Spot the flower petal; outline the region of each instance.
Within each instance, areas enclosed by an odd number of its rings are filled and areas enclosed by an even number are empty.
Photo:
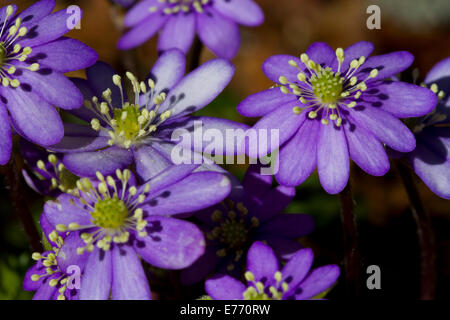
[[[367,59],[370,56],[374,49],[374,45],[370,42],[366,41],[361,41],[355,43],[344,50],[345,59],[341,65],[341,73],[345,74],[350,66],[351,61],[356,60],[363,56]],[[333,70],[338,70],[338,64],[337,57],[335,57],[332,66]]]
[[[161,172],[154,176],[149,180],[147,180],[151,187],[150,193],[156,194],[182,180],[191,174],[194,170],[198,168],[198,165],[174,165],[165,169]],[[145,186],[141,187],[145,189]]]
[[[95,177],[97,171],[98,171],[105,175],[113,174],[118,169],[126,169],[133,161],[133,155],[131,151],[117,147],[111,147],[99,151],[89,152],[83,152],[66,154],[62,161],[68,170],[79,176],[88,177]]]
[[[171,215],[183,213],[190,213],[213,205],[223,200],[229,195],[231,187],[230,180],[220,173],[210,172],[198,172],[192,174],[186,178],[162,190],[155,191],[151,189],[148,197],[145,202],[148,206],[147,209],[151,214],[162,215]]]
[[[410,53],[406,51],[398,51],[387,54],[375,56],[370,57],[360,68],[357,74],[361,75],[358,78],[364,79],[371,71],[371,70],[376,68],[378,70],[378,74],[375,78],[367,80],[366,83],[369,83],[375,81],[392,77],[397,74],[405,70],[410,67],[415,57]]]
[[[297,186],[304,182],[311,174],[315,168],[317,163],[317,143],[320,132],[320,122],[318,121],[307,119],[300,128],[293,138],[290,139],[280,150],[279,170],[276,176],[277,181],[286,186]]]
[[[307,49],[306,54],[308,55],[309,59],[314,61],[317,64],[319,64],[323,66],[330,66],[332,63],[335,57],[336,57],[335,52],[327,43],[323,42],[315,42]]]
[[[33,25],[41,20],[52,12],[55,6],[55,0],[42,0],[36,2],[19,13],[14,19],[20,18],[22,21],[21,26],[30,27],[28,26]]]
[[[417,174],[434,193],[445,199],[450,199],[450,128],[440,127],[442,128],[427,128],[417,136],[418,142],[417,147],[408,157],[411,164]]]
[[[112,250],[112,300],[151,300],[151,296],[147,278],[143,269],[142,264],[135,251],[132,247],[125,245],[116,245]]]
[[[229,1],[225,0],[218,0],[213,2],[213,5],[216,10],[226,17],[242,25],[247,26],[258,26],[264,22],[264,14],[261,8],[252,0]]]
[[[249,203],[248,206],[250,211],[255,213],[255,217],[261,221],[259,222],[265,222],[275,216],[276,216],[286,208],[291,202],[295,196],[295,188],[288,187],[281,185],[273,189],[272,189],[260,196],[256,199],[255,204]]]
[[[214,59],[207,62],[189,74],[171,91],[163,104],[161,105],[160,112],[171,110],[173,117],[192,113],[206,106],[216,98],[230,82],[235,70],[234,66],[228,61],[221,59]]]
[[[171,166],[173,163],[162,154],[155,149],[150,146],[140,146],[133,152],[135,160],[137,173],[142,181],[147,181],[156,176]]]
[[[32,53],[27,60],[27,62],[34,63],[38,63],[42,66],[46,66],[55,71],[63,73],[83,69],[92,65],[98,60],[98,55],[94,50],[83,43],[77,40],[64,37],[60,39],[40,46],[34,47]]]
[[[146,261],[156,267],[173,270],[186,268],[196,261],[204,252],[205,248],[205,242],[203,234],[195,225],[189,222],[172,218],[151,216],[146,219],[148,223],[146,229],[148,236],[141,238],[137,238],[135,245],[136,252]]]
[[[389,113],[374,107],[363,106],[348,110],[349,114],[347,117],[357,126],[360,126],[372,134],[378,139],[393,149],[402,152],[409,152],[415,149],[416,144],[414,136],[410,130],[398,119],[393,116]]]
[[[162,4],[163,5],[161,1],[155,0],[145,0],[139,2],[128,11],[125,17],[124,22],[125,26],[132,27],[143,21],[147,18],[150,18],[150,14],[151,15],[160,13],[151,13],[148,8],[155,7],[159,8]]]
[[[110,89],[111,93],[112,105],[117,108],[122,108],[122,100],[120,90],[113,82],[113,77],[116,73],[112,67],[106,63],[102,62],[97,62],[96,64],[86,69],[86,73],[89,85],[93,93],[96,97],[100,99],[102,95],[105,90]],[[91,100],[92,96],[86,100]],[[85,92],[88,94],[90,92]]]
[[[310,299],[330,288],[337,280],[340,274],[340,268],[336,265],[328,265],[314,269],[300,285],[300,287],[296,290],[297,292],[295,295],[296,300]]]
[[[48,277],[46,282],[42,284],[36,292],[34,296],[33,295],[33,300],[51,300],[53,296],[57,289],[58,288],[52,287],[47,283],[51,280],[51,277]]]
[[[95,246],[93,252],[90,253],[83,276],[81,277],[80,300],[108,300],[110,296],[110,291],[113,278],[112,273],[112,257],[111,250],[105,251]]]
[[[62,272],[67,273],[69,267],[77,266],[81,272],[84,268],[88,258],[88,254],[79,255],[77,252],[77,249],[86,245],[84,241],[80,238],[80,234],[77,232],[72,232],[64,238],[64,243],[61,247],[57,257],[58,266]]]
[[[145,42],[155,35],[163,26],[168,20],[168,15],[162,14],[155,14],[150,18],[145,20],[141,23],[136,26],[123,36],[119,41],[117,45],[119,49],[124,50],[128,50],[137,47]]]
[[[54,227],[55,227],[59,224],[69,225],[71,223],[77,223],[80,225],[91,225],[91,217],[88,211],[81,209],[83,205],[74,197],[67,194],[62,194],[54,201],[47,201],[44,206],[44,213],[49,223]]]
[[[369,174],[376,176],[381,176],[387,173],[390,167],[389,160],[383,145],[371,134],[363,128],[359,126],[352,126],[347,123],[344,126],[350,155],[351,159],[362,169]]]
[[[195,14],[182,14],[180,15],[174,15],[166,22],[158,39],[158,50],[164,52],[165,50],[172,49],[176,48],[181,50],[184,54],[188,53],[194,38],[195,34]]]
[[[336,194],[342,191],[346,185],[349,177],[350,165],[349,153],[345,135],[343,128],[337,128],[332,124],[327,125],[321,125],[321,130],[319,137],[317,152],[317,166],[321,184],[326,191],[331,194]]]
[[[8,101],[2,100],[7,106],[15,127],[19,129],[21,134],[24,134],[27,139],[39,145],[46,146],[58,143],[62,138],[64,133],[61,119],[55,108],[34,93],[25,91],[21,88],[13,89],[10,88],[6,89],[0,89],[0,94]]]
[[[446,93],[450,92],[450,57],[449,57],[442,60],[435,65],[430,71],[427,75],[424,82],[429,85],[436,83],[441,91],[443,89]]]
[[[259,228],[257,232],[272,235],[280,236],[288,238],[298,238],[306,235],[312,232],[315,225],[314,220],[312,216],[307,214],[278,214],[273,218],[269,220],[263,225]]]
[[[261,167],[258,165],[250,165],[243,179],[242,184],[244,187],[246,194],[250,194],[253,196],[260,198],[264,194],[271,189],[273,178],[271,175],[265,175],[261,174]]]
[[[186,60],[184,54],[180,51],[176,49],[166,51],[160,56],[153,67],[149,77],[155,82],[155,87],[154,92],[158,93],[172,89],[183,77],[185,73],[186,65]]]
[[[243,300],[243,294],[246,289],[245,285],[239,281],[227,275],[217,276],[206,281],[205,284],[205,290],[210,297],[214,300]]]
[[[10,125],[10,121],[8,113],[5,106],[0,102],[0,165],[5,165],[9,161],[12,149],[12,137]]]
[[[59,144],[54,145],[48,148],[55,152],[62,153],[85,152],[89,152],[97,150],[102,149],[109,146],[108,144],[109,138],[105,137],[79,137],[65,136]]]
[[[414,85],[398,81],[387,81],[379,84],[374,87],[369,89],[362,95],[361,99],[366,103],[363,103],[390,113],[399,118],[416,117],[422,116],[432,111],[436,106],[438,101],[436,95],[429,89]]]
[[[279,80],[281,76],[285,76],[289,82],[298,82],[297,73],[298,75],[299,71],[296,67],[292,67],[288,62],[292,60],[296,62],[298,66],[303,66],[303,64],[299,58],[293,56],[287,55],[276,55],[267,59],[263,64],[262,68],[265,75],[272,81],[276,83],[280,83]]]
[[[274,251],[278,258],[284,261],[288,260],[299,250],[303,248],[299,242],[292,239],[289,239],[278,236],[269,236],[266,234],[261,236],[256,240],[266,241],[268,244]]]
[[[264,116],[285,104],[293,102],[297,100],[295,96],[282,93],[278,88],[273,88],[249,96],[243,101],[238,105],[237,109],[240,114],[247,117],[255,117]]]
[[[314,260],[314,252],[309,248],[305,248],[307,249],[302,249],[296,252],[290,260],[286,264],[282,269],[283,281],[287,282],[290,288],[296,288],[301,282],[309,272]]]
[[[225,119],[210,117],[194,117],[191,116],[183,118],[178,118],[165,126],[164,130],[171,134],[170,141],[180,147],[208,155],[219,156],[223,155],[230,156],[239,155],[243,154],[239,147],[239,131],[243,136],[249,128],[247,125],[229,120]]]
[[[238,52],[240,45],[240,33],[238,25],[234,22],[223,16],[214,9],[210,9],[205,13],[197,14],[197,33],[202,42],[218,57],[231,60]]]
[[[42,277],[39,281],[34,281],[31,279],[32,275],[37,274],[44,274],[44,272],[46,272],[45,268],[42,264],[38,262],[28,269],[24,277],[23,288],[27,291],[35,291],[39,289],[39,288],[42,284]]]
[[[249,250],[247,256],[247,265],[246,270],[252,273],[255,277],[255,281],[260,281],[264,278],[271,280],[276,272],[279,271],[279,267],[277,259],[272,249],[268,246],[261,242],[257,241],[252,244]]]
[[[294,114],[293,108],[299,105],[298,101],[293,101],[295,102],[288,103],[278,108],[274,111],[268,114],[259,120],[249,132],[249,139],[253,138],[251,133],[256,132],[257,141],[249,141],[246,146],[248,155],[252,158],[258,158],[271,153],[276,150],[293,136],[304,122],[306,118],[307,110],[298,115]]]
[[[68,10],[64,9],[47,16],[38,21],[33,25],[28,28],[28,32],[25,37],[20,39],[19,42],[22,47],[30,46],[31,47],[48,43],[59,38],[65,34],[70,31],[67,21],[70,19],[71,14],[66,11]]]
[[[31,87],[29,89],[38,94],[46,101],[55,106],[64,109],[76,109],[82,106],[83,102],[83,96],[76,86],[66,77],[61,73],[55,71],[49,68],[42,68],[36,72],[32,72],[27,70],[23,70],[21,75],[18,77],[21,83],[22,88],[29,90],[25,86]]]

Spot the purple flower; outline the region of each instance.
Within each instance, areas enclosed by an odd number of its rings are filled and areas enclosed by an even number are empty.
[[[62,122],[59,115],[54,106],[67,110],[80,107],[83,102],[83,97],[77,88],[63,74],[67,72],[82,69],[91,65],[97,60],[97,54],[90,48],[76,40],[63,37],[69,30],[67,26],[68,14],[63,10],[51,14],[55,4],[54,0],[43,0],[38,2],[16,15],[17,6],[11,5],[0,8],[0,165],[7,163],[10,157],[12,145],[11,134],[11,125],[17,133],[36,144],[44,146],[49,146],[60,141],[64,133]]]
[[[118,47],[124,50],[136,47],[145,42],[161,30],[158,43],[158,51],[164,51],[173,48],[177,48],[187,53],[197,32],[200,39],[215,55],[222,58],[231,59],[237,54],[240,46],[240,34],[238,25],[251,26],[257,26],[263,23],[264,15],[259,6],[252,0],[144,0],[133,7],[125,17],[125,26],[133,28],[119,40]]]
[[[299,58],[285,55],[273,56],[264,63],[263,69],[267,77],[276,83],[276,87],[250,96],[238,106],[238,111],[243,115],[250,117],[263,116],[253,129],[279,129],[279,144],[269,146],[269,152],[279,149],[279,170],[275,177],[280,184],[294,186],[301,184],[317,166],[320,181],[324,189],[331,194],[339,193],[347,184],[350,166],[350,158],[367,173],[377,176],[384,175],[389,169],[389,163],[383,143],[399,152],[411,152],[416,146],[414,135],[398,118],[417,117],[428,113],[436,106],[437,98],[430,90],[417,86],[398,81],[389,81],[391,77],[409,67],[414,59],[410,53],[402,51],[368,58],[374,48],[370,42],[359,42],[344,50],[340,48],[334,52],[326,43],[315,43]],[[256,143],[247,150],[250,155],[261,156],[256,149]]]
[[[48,152],[21,138],[20,143],[20,150],[23,157],[30,169],[28,171],[24,169],[22,171],[23,176],[28,186],[38,193],[44,195],[56,197],[65,192],[71,193],[76,187],[76,183],[79,177],[68,171],[60,160],[61,155]]]
[[[116,171],[117,181],[111,176],[105,177],[97,172],[97,182],[84,178],[77,183],[78,189],[70,195],[64,194],[58,197],[56,201],[46,202],[44,209],[45,217],[52,226],[61,232],[67,232],[69,237],[77,242],[75,254],[88,257],[81,282],[80,299],[108,299],[111,293],[112,299],[150,299],[150,291],[140,258],[157,267],[167,269],[181,269],[189,266],[203,254],[205,243],[203,235],[194,224],[170,217],[172,215],[191,212],[205,208],[223,200],[230,192],[230,181],[224,175],[213,172],[201,172],[188,175],[179,167],[172,167],[140,187],[136,185],[129,170]]]
[[[86,261],[86,256],[76,255],[77,245],[81,244],[79,240],[70,235],[65,239],[56,230],[52,230],[50,225],[44,221],[45,217],[41,216],[41,225],[47,238],[48,242],[52,249],[42,253],[33,253],[32,258],[37,262],[27,272],[25,276],[23,286],[26,291],[36,291],[33,300],[75,300],[79,299],[79,283]],[[78,275],[78,279],[74,278]]]
[[[135,96],[128,99],[124,92],[121,79],[107,64],[99,63],[87,69],[87,80],[73,78],[73,82],[83,91],[86,107],[69,111],[92,125],[68,125],[65,129],[65,136],[60,143],[49,148],[53,151],[65,154],[62,161],[69,170],[79,176],[92,177],[99,171],[106,175],[114,173],[116,169],[125,169],[134,162],[139,178],[146,181],[173,164],[172,152],[179,141],[172,141],[172,135],[176,129],[185,129],[195,135],[193,121],[201,121],[203,129],[213,128],[222,131],[224,136],[227,128],[239,128],[246,130],[248,126],[226,120],[207,117],[190,117],[189,114],[202,108],[211,102],[222,91],[232,78],[235,69],[229,62],[219,59],[209,61],[191,73],[184,77],[185,57],[180,51],[175,49],[167,52],[160,57],[153,68],[146,82],[140,82],[130,73],[126,74],[133,87]],[[191,171],[200,166],[187,164],[183,168]],[[186,146],[189,151],[196,146]],[[216,165],[215,170],[222,170]]]
[[[261,242],[255,242],[250,249],[247,256],[247,271],[244,276],[247,281],[247,286],[238,280],[226,275],[213,278],[206,281],[205,286],[205,290],[210,297],[215,300],[302,300],[313,299],[320,294],[324,294],[338,279],[340,272],[338,265],[329,265],[310,270],[313,262],[313,253],[311,249],[302,249],[296,252],[293,256],[284,266],[281,271],[276,257],[272,249]]]
[[[415,134],[417,142],[417,146],[415,150],[407,154],[408,159],[417,174],[433,192],[445,199],[450,199],[450,129],[448,125],[450,122],[450,99],[448,95],[450,92],[450,58],[446,58],[435,65],[428,74],[425,80],[425,85],[429,87],[439,98],[439,103],[435,110],[417,121],[413,130]]]
[[[182,271],[182,281],[188,285],[202,280],[209,274],[217,270],[221,273],[240,275],[243,267],[243,258],[253,242],[257,240],[266,241],[275,251],[278,257],[287,259],[302,246],[295,240],[306,235],[314,229],[314,222],[311,216],[304,214],[280,214],[295,196],[295,189],[282,186],[272,188],[272,176],[264,176],[259,173],[259,166],[251,166],[248,171],[243,181],[243,193],[236,196],[231,195],[226,201],[213,207],[199,212],[194,216],[202,222],[199,226],[206,236],[206,253],[190,267]]]

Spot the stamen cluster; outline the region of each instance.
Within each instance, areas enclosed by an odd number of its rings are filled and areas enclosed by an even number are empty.
[[[166,98],[166,93],[162,92],[157,96],[155,92],[155,82],[151,79],[148,80],[148,86],[143,82],[138,82],[135,76],[131,73],[127,71],[126,75],[133,87],[135,98],[133,103],[125,101],[121,78],[118,74],[113,76],[113,82],[119,89],[121,93],[121,104],[120,108],[113,106],[113,102],[111,96],[112,92],[110,88],[103,92],[102,97],[104,101],[100,102],[98,97],[93,96],[92,101],[85,101],[85,107],[94,112],[99,117],[91,120],[91,125],[94,130],[98,131],[102,130],[108,133],[110,139],[108,143],[110,146],[115,145],[128,149],[133,145],[137,144],[144,138],[156,131],[157,127],[171,117],[172,113],[170,110],[158,114],[158,110]],[[140,94],[146,95],[147,100],[146,105],[140,106]],[[106,122],[107,126],[102,125]]]
[[[82,231],[80,235],[86,246],[78,248],[77,253],[82,255],[85,251],[92,252],[95,246],[106,251],[110,249],[112,243],[123,244],[129,241],[131,229],[140,237],[144,237],[148,235],[144,228],[147,226],[147,221],[143,219],[144,211],[138,206],[143,203],[150,189],[148,183],[140,194],[135,186],[127,186],[131,176],[130,170],[121,171],[117,169],[116,176],[120,183],[116,183],[116,179],[111,176],[104,177],[101,173],[97,173],[98,182],[96,188],[91,180],[85,178],[78,181],[76,192],[79,202],[83,205],[82,210],[87,210],[92,217],[91,224],[82,226],[76,223],[71,223],[67,225],[60,224],[56,226],[57,230],[61,232]],[[73,201],[72,205],[79,205]]]
[[[41,253],[36,252],[32,254],[32,259],[36,261],[42,261],[42,265],[47,268],[45,268],[45,272],[42,274],[34,274],[31,276],[31,280],[36,282],[45,277],[56,276],[47,283],[52,287],[61,286],[58,290],[59,294],[58,296],[58,300],[66,300],[65,293],[67,289],[67,284],[70,279],[70,276],[68,276],[59,268],[57,258],[62,246],[64,243],[63,239],[56,231],[52,231],[49,235],[49,240],[57,246],[53,247],[51,252]]]
[[[323,125],[327,125],[333,120],[338,128],[342,123],[342,119],[340,108],[346,107],[353,108],[357,105],[356,101],[367,88],[366,81],[378,75],[378,69],[372,69],[367,77],[362,81],[355,75],[367,59],[363,56],[350,62],[350,66],[345,74],[341,74],[341,68],[345,58],[344,52],[342,48],[336,49],[336,56],[339,63],[338,68],[336,72],[329,67],[323,67],[314,61],[305,53],[300,56],[300,60],[304,65],[306,69],[302,69],[298,63],[294,60],[289,60],[289,65],[298,69],[297,81],[291,82],[284,76],[279,77],[280,89],[285,94],[292,94],[297,96],[303,107],[297,106],[293,108],[293,113],[297,115],[301,113],[306,109],[314,108],[308,112],[309,119],[314,119],[318,117],[320,111],[322,110],[321,121]]]
[[[21,26],[22,22],[22,18],[17,18],[7,31],[6,30],[9,22],[8,20],[13,14],[13,7],[9,5],[6,11],[6,15],[5,19],[0,27],[0,80],[3,87],[11,87],[16,88],[20,86],[20,81],[13,77],[17,70],[17,68],[24,69],[35,72],[35,71],[39,70],[39,63],[33,63],[27,67],[14,65],[11,63],[15,61],[25,62],[32,51],[32,47],[23,47],[16,41],[20,38],[23,38],[28,32],[27,27]]]
[[[243,294],[243,298],[246,300],[282,300],[284,294],[289,290],[289,286],[287,282],[282,281],[283,277],[281,272],[277,271],[274,275],[275,285],[266,286],[263,282],[259,281],[256,283],[254,273],[247,271],[245,274],[245,278],[249,284],[253,284],[247,288]]]
[[[177,14],[181,12],[188,13],[194,10],[199,13],[204,13],[204,7],[210,4],[212,0],[159,0],[160,3],[168,5],[162,9],[162,12],[167,15]],[[159,6],[150,6],[149,11],[153,13],[159,10]]]
[[[249,233],[251,230],[259,225],[259,221],[256,217],[252,217],[248,225],[246,217],[248,214],[248,209],[240,202],[235,205],[232,201],[227,200],[229,210],[225,216],[220,210],[214,211],[211,217],[214,222],[218,223],[218,226],[206,234],[207,240],[218,240],[224,247],[216,252],[217,256],[224,257],[231,252],[235,253],[234,261],[239,261],[244,253],[244,246],[247,242]],[[229,270],[234,268],[233,263],[228,266]]]

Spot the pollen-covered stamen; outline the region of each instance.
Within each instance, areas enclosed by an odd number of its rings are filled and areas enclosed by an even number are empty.
[[[283,277],[281,272],[277,271],[274,275],[274,279],[275,281],[274,285],[267,286],[264,283],[255,281],[255,275],[251,272],[247,271],[245,274],[245,278],[250,286],[244,291],[243,296],[244,300],[281,300],[284,294],[289,290],[289,286],[287,282],[282,282]]]
[[[157,10],[162,10],[163,14],[170,15],[181,13],[187,13],[195,11],[195,12],[202,13],[204,12],[204,8],[213,2],[210,0],[157,0],[164,6],[152,6],[148,8],[149,12],[153,13],[159,11]]]
[[[140,194],[135,186],[128,186],[128,182],[131,177],[131,172],[127,170],[122,171],[116,170],[116,177],[119,183],[111,176],[104,177],[101,173],[97,172],[98,185],[95,188],[92,181],[86,178],[82,179],[77,182],[77,196],[84,207],[80,209],[88,211],[92,217],[90,225],[82,226],[76,223],[72,223],[67,225],[57,225],[57,230],[61,232],[94,229],[94,231],[81,233],[81,239],[85,242],[86,246],[77,249],[78,254],[82,254],[86,251],[91,252],[95,246],[106,251],[110,249],[112,243],[127,243],[130,235],[130,230],[136,231],[137,235],[144,238],[147,234],[145,230],[147,223],[143,218],[143,210],[137,207],[144,202],[150,189],[149,185],[145,186]]]
[[[170,110],[158,114],[161,105],[166,99],[166,93],[161,93],[156,96],[154,80],[149,79],[147,85],[143,82],[138,82],[134,75],[127,71],[126,75],[132,85],[134,94],[134,102],[125,102],[124,94],[121,82],[121,77],[117,75],[113,75],[113,82],[119,89],[121,93],[121,106],[113,106],[110,89],[105,90],[102,95],[102,103],[98,97],[93,97],[91,101],[85,101],[85,107],[93,111],[99,117],[92,119],[91,124],[92,128],[97,131],[102,130],[107,132],[110,138],[109,145],[117,145],[124,148],[128,148],[139,143],[144,138],[150,135],[157,130],[158,126],[171,117],[172,113]],[[140,106],[140,94],[146,95],[147,99],[146,105]],[[108,125],[103,127],[101,121]]]
[[[214,211],[210,219],[219,224],[212,231],[206,234],[207,239],[219,241],[224,247],[216,252],[217,256],[224,257],[231,252],[235,253],[234,260],[235,262],[239,261],[244,253],[244,247],[248,240],[249,234],[251,230],[259,225],[259,220],[255,217],[251,218],[249,224],[246,218],[248,214],[248,209],[241,203],[234,204],[232,201],[228,201],[228,206],[230,210],[225,214],[219,210]],[[232,263],[227,267],[230,271],[234,266]]]
[[[32,281],[38,281],[42,278],[51,276],[55,276],[52,280],[48,281],[48,285],[52,287],[59,287],[58,291],[59,293],[58,300],[66,300],[65,293],[67,288],[66,284],[70,278],[70,276],[66,275],[64,271],[60,269],[58,263],[57,258],[64,243],[63,239],[56,231],[52,231],[49,235],[49,240],[57,245],[52,248],[52,252],[45,254],[43,254],[36,252],[32,254],[32,259],[36,261],[42,261],[42,264],[45,268],[44,273],[40,274],[34,274],[30,277]]]
[[[331,67],[323,67],[311,59],[307,54],[303,53],[299,58],[306,69],[303,69],[296,60],[291,60],[288,62],[290,66],[298,69],[297,78],[294,82],[289,81],[287,77],[283,76],[279,77],[280,89],[282,93],[296,95],[303,106],[295,106],[292,111],[296,115],[301,114],[304,110],[309,109],[308,116],[311,120],[318,117],[321,110],[321,121],[323,125],[328,125],[330,121],[335,123],[336,126],[341,126],[342,122],[342,118],[340,108],[354,108],[356,104],[355,100],[359,99],[360,95],[367,89],[366,81],[378,76],[378,69],[372,69],[368,76],[362,80],[355,75],[367,59],[363,56],[350,62],[349,68],[345,74],[341,73],[342,64],[345,60],[345,54],[342,48],[336,49],[336,56],[338,63],[338,67],[336,72]]]
[[[27,34],[28,30],[25,26],[21,26],[22,22],[21,18],[17,18],[14,23],[10,25],[11,21],[9,20],[13,13],[13,7],[9,5],[6,11],[6,15],[5,19],[0,27],[0,82],[2,86],[7,87],[11,86],[15,88],[20,86],[20,81],[14,78],[17,68],[24,69],[35,72],[39,69],[39,63],[33,63],[27,66],[20,66],[11,64],[14,61],[22,62],[26,61],[32,50],[30,47],[23,47],[18,43],[16,43],[19,38],[23,37]]]
[[[40,173],[35,171],[33,172],[35,176],[42,180],[50,179],[51,183],[50,190],[59,190],[66,193],[72,194],[76,186],[76,182],[78,181],[79,177],[75,175],[65,168],[64,164],[53,154],[50,154],[47,159],[51,166],[51,168],[47,168],[46,163],[42,160],[37,161],[36,165],[39,170],[47,174],[49,178],[43,177]]]

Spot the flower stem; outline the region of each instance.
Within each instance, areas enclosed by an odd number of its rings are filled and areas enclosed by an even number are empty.
[[[41,242],[41,238],[28,207],[23,183],[21,173],[15,158],[14,153],[5,168],[5,172],[8,183],[10,187],[10,194],[9,194],[12,205],[16,213],[19,217],[26,233],[29,239],[30,245],[34,252],[42,252],[43,248]]]
[[[199,38],[197,37],[195,37],[194,43],[192,48],[191,59],[190,63],[189,72],[190,72],[198,68],[200,64],[200,60],[202,51],[203,49],[203,45]]]
[[[345,280],[347,288],[347,293],[349,297],[360,297],[360,255],[358,245],[358,237],[356,219],[354,212],[354,200],[352,194],[350,180],[344,190],[340,193],[341,213],[344,247],[344,260]]]
[[[420,253],[420,271],[421,275],[420,298],[426,300],[434,299],[435,295],[436,279],[436,249],[434,232],[432,226],[431,217],[425,209],[415,182],[414,180],[414,176],[409,166],[401,160],[397,160],[396,163],[397,170],[402,180],[410,202],[412,214],[416,222]]]

